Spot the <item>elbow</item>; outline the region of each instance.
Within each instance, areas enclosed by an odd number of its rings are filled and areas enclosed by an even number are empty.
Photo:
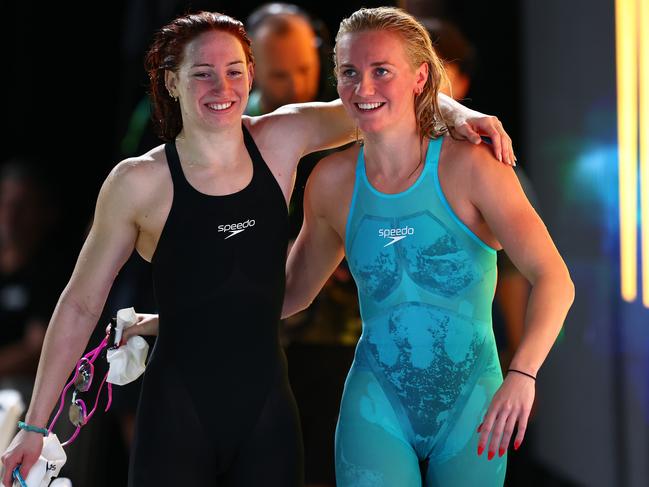
[[[556,283],[557,293],[564,301],[568,309],[571,307],[574,302],[575,296],[575,286],[568,269],[564,264],[562,267],[561,272],[557,273],[554,278]]]
[[[299,285],[293,277],[291,273],[287,272],[286,277],[286,286],[284,298],[281,315],[281,319],[285,319],[307,308],[311,304],[305,298],[304,293],[297,292]]]
[[[556,265],[552,267],[547,267],[544,272],[539,273],[536,279],[531,280],[532,286],[535,287],[540,286],[548,290],[551,294],[555,303],[563,303],[568,310],[571,307],[575,298],[575,286],[568,269],[562,262],[561,265]]]
[[[281,319],[283,320],[295,314],[295,308],[288,298],[288,296],[285,296],[285,299],[282,308],[281,315]]]
[[[564,261],[562,262],[561,269],[559,276],[561,280],[561,286],[563,294],[566,297],[568,308],[573,304],[575,297],[575,286],[570,274],[570,272]]]
[[[566,269],[565,287],[566,285],[566,294],[568,297],[568,303],[570,307],[574,303],[576,291],[575,292],[575,287],[574,283],[571,278],[570,274]]]
[[[94,295],[77,296],[68,286],[63,292],[59,300],[57,308],[66,309],[70,311],[75,316],[87,319],[95,325],[100,318],[103,306],[103,303],[96,299]]]
[[[306,300],[299,300],[293,297],[288,291],[285,297],[281,315],[281,319],[285,319],[302,311],[310,306],[311,302]]]

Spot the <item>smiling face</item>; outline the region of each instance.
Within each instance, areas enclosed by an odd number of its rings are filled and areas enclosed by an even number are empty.
[[[409,62],[400,35],[389,31],[369,30],[365,31],[347,33],[338,39],[336,50],[338,93],[347,111],[363,132],[370,133],[392,128],[405,127],[417,129],[414,107],[414,97],[423,87],[427,79],[428,67],[426,63],[414,69]]]
[[[234,36],[224,31],[210,31],[198,36],[185,46],[181,63],[176,71],[165,71],[166,85],[171,95],[179,99],[184,129],[199,127],[211,129],[239,124],[247,103],[253,73],[252,66],[246,62],[246,58],[241,42]]]

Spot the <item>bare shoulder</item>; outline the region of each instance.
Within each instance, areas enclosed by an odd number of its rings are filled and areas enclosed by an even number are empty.
[[[455,139],[447,135],[444,139],[443,152],[446,157],[453,160],[454,163],[461,165],[463,169],[467,169],[477,163],[489,162],[503,165],[493,155],[489,145],[483,142],[483,143],[476,145],[467,141]]]
[[[258,116],[242,116],[242,120],[243,124],[253,137],[258,145],[271,142],[279,143],[282,137],[288,135],[287,126],[287,122],[292,118],[289,112],[276,110],[270,113]]]
[[[146,153],[139,156],[128,158],[121,161],[112,169],[108,177],[125,184],[135,184],[137,183],[144,184],[147,178],[155,177],[166,171],[168,172],[166,158],[164,150],[164,145],[160,145]]]
[[[111,202],[140,206],[161,192],[162,187],[171,185],[169,171],[164,150],[164,145],[161,145],[140,156],[125,159],[114,166],[107,177],[102,188],[100,197]]]
[[[290,124],[282,123],[282,118],[287,116],[280,114],[276,111],[269,114],[252,117],[246,116],[242,117],[243,125],[250,133],[263,158],[277,177],[283,173],[292,176],[303,153],[301,144],[304,137],[298,132],[291,130]]]
[[[452,178],[457,177],[470,178],[472,182],[483,183],[490,181],[498,182],[504,179],[516,178],[512,168],[508,165],[502,163],[495,158],[489,144],[483,143],[476,145],[464,140],[457,140],[447,135],[444,142],[441,161],[442,171]]]
[[[356,164],[360,148],[356,143],[347,148],[329,155],[318,162],[310,176],[309,181],[315,188],[325,191],[330,191],[348,186],[353,186],[355,175]]]
[[[343,239],[345,228],[345,224],[354,191],[356,162],[360,148],[356,143],[348,148],[334,153],[324,158],[316,165],[309,178],[307,185],[305,197],[305,204],[310,206],[314,213],[324,218],[337,232]]]
[[[300,117],[296,116],[299,114],[298,105],[286,105],[272,112],[258,116],[243,116],[242,121],[244,125],[249,131],[258,145],[271,146],[284,146],[295,142],[296,136],[295,130],[299,128]]]

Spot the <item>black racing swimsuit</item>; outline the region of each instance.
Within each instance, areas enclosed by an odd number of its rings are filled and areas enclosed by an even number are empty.
[[[137,416],[136,433],[130,468],[129,487],[185,485],[206,486],[296,486],[302,484],[302,444],[296,408],[288,383],[284,356],[278,341],[278,328],[284,293],[288,227],[287,207],[281,189],[260,154],[251,136],[244,127],[244,141],[253,163],[253,177],[248,186],[233,195],[209,196],[198,191],[185,179],[174,142],[168,143],[165,148],[174,188],[173,202],[152,261],[154,286],[159,308],[159,335],[146,370]]]

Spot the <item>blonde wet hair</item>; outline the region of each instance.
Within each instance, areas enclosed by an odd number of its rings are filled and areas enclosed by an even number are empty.
[[[419,133],[421,137],[435,138],[447,132],[449,128],[441,113],[438,101],[438,94],[440,86],[447,77],[441,61],[434,51],[431,40],[426,29],[411,15],[401,9],[393,7],[379,7],[377,8],[361,8],[342,20],[336,38],[336,45],[344,34],[368,31],[384,31],[396,33],[400,36],[409,63],[415,71],[423,62],[428,64],[428,76],[421,93],[414,95],[414,109]],[[334,46],[334,64],[336,75],[338,68],[336,54],[336,50]]]

